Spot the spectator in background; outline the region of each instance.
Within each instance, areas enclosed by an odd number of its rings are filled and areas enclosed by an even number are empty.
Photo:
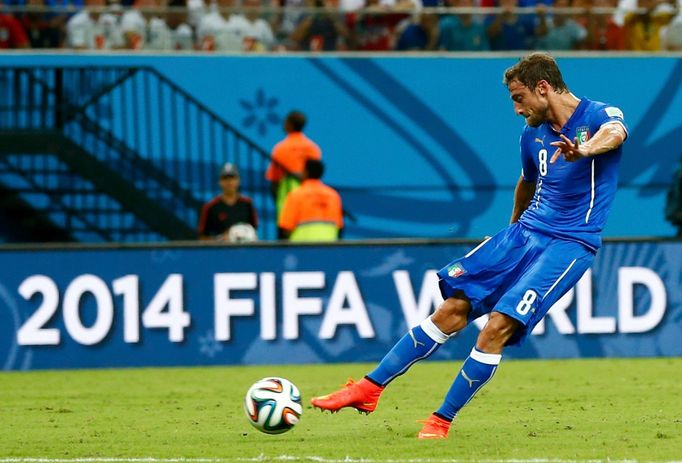
[[[342,51],[347,49],[347,42],[349,38],[349,31],[345,24],[343,14],[335,11],[339,9],[339,0],[315,0],[315,6],[320,7],[325,7],[327,11],[316,13],[303,17],[303,18],[292,33],[291,38],[291,42],[298,50],[309,51]]]
[[[172,30],[159,13],[147,11],[140,11],[146,8],[159,8],[163,5],[158,0],[136,0],[133,8],[126,11],[121,18],[121,26],[127,49],[169,50],[192,49],[193,36],[191,28],[183,21],[187,14],[173,12],[168,14],[168,18],[175,20]],[[183,7],[185,2],[176,1],[168,6]]]
[[[193,30],[189,23],[189,13],[176,10],[168,12],[166,16],[166,23],[170,31],[170,50],[192,50],[194,47]],[[174,9],[185,7],[185,0],[170,0],[168,6]],[[152,37],[152,42],[154,41]]]
[[[264,51],[272,49],[275,43],[274,35],[269,22],[260,17],[261,0],[242,0],[242,6],[246,7],[245,14],[245,18],[250,27],[245,34],[245,42],[244,47],[245,51]]]
[[[181,1],[179,6],[186,6],[187,8],[186,22],[193,28],[198,28],[201,20],[207,13],[205,4],[203,0],[187,0],[185,1]]]
[[[587,37],[587,30],[567,13],[555,12],[552,17],[548,17],[545,5],[538,5],[537,10],[538,24],[535,30],[536,39],[535,44],[535,49],[546,50],[576,50],[581,46]],[[568,8],[572,6],[570,0],[555,0],[554,7],[559,8]]]
[[[63,34],[62,30],[66,20],[66,14],[27,11],[20,16],[19,19],[29,39],[31,48],[56,48],[60,46],[63,40]],[[33,7],[56,6],[54,5],[49,5],[43,0],[27,0],[26,6]]]
[[[201,212],[198,228],[198,235],[201,240],[235,241],[230,232],[233,227],[238,226],[243,234],[238,241],[254,241],[254,239],[243,238],[249,234],[242,231],[249,229],[243,225],[249,225],[253,231],[252,236],[256,236],[255,231],[258,225],[257,215],[251,199],[239,193],[240,183],[240,177],[236,166],[227,162],[221,169],[219,183],[223,192],[204,205]]]
[[[399,23],[408,17],[406,13],[398,12],[389,12],[389,7],[380,4],[381,0],[367,0],[367,4],[363,7],[370,11],[360,12],[355,12],[347,14],[347,21],[351,34],[351,47],[353,50],[366,51],[386,51],[394,49],[395,45],[395,32]]]
[[[222,12],[215,9],[201,18],[197,32],[199,42],[201,50],[236,51],[255,51],[269,49],[274,42],[274,37],[267,21],[258,18],[258,11],[252,8],[260,6],[260,1],[247,0],[247,6],[252,7],[251,19],[235,12],[229,13],[226,19]],[[218,5],[221,9],[234,7],[234,0],[218,0]]]
[[[640,51],[658,51],[662,50],[660,37],[662,28],[666,26],[672,19],[674,10],[671,5],[666,2],[658,0],[638,0],[638,7],[647,10],[643,13],[632,12],[625,15],[625,34],[627,41],[627,48],[631,50]]]
[[[674,51],[682,51],[682,10],[681,10],[666,27],[661,30],[661,45],[663,50]]]
[[[455,15],[442,17],[440,21],[439,48],[450,51],[486,51],[490,49],[485,27],[479,18],[469,13]],[[473,0],[455,0],[452,6],[460,8],[471,8],[475,6]]]
[[[279,219],[286,198],[291,191],[300,185],[305,164],[310,159],[321,160],[321,151],[317,144],[303,134],[303,130],[306,124],[306,117],[302,112],[292,111],[287,116],[284,123],[285,139],[276,144],[272,151],[271,162],[264,177],[271,182],[271,190],[276,203],[277,217]]]
[[[8,14],[0,13],[0,49],[13,49],[30,48],[30,43],[27,35],[21,23],[13,16]]]
[[[273,23],[277,41],[283,44],[288,48],[295,49],[298,45],[291,42],[291,37],[298,24],[303,20],[306,14],[300,10],[304,7],[313,6],[313,0],[275,0],[282,9],[280,13],[273,18]]]
[[[398,27],[398,37],[395,49],[398,51],[435,50],[439,42],[439,24],[437,15],[429,13],[421,13],[417,15],[417,20],[406,22]]]
[[[132,7],[124,12],[121,18],[121,28],[125,43],[124,47],[128,49],[138,50],[147,47],[147,30],[153,20],[157,21],[156,27],[158,32],[162,35],[169,35],[169,31],[163,20],[156,16],[156,13],[151,13],[148,11],[142,12],[140,9],[160,7],[158,0],[134,0]],[[164,37],[160,37],[162,41]]]
[[[513,12],[514,8],[518,7],[518,0],[499,0],[499,5],[504,11],[498,14],[489,16],[485,21],[487,35],[490,42],[490,47],[492,51],[515,50],[523,50],[532,48],[534,40],[534,19],[533,15],[520,15]]]
[[[334,241],[338,239],[343,228],[342,202],[338,193],[332,188],[324,184],[321,180],[324,169],[323,163],[318,160],[309,159],[305,164],[302,184],[288,195],[278,223],[286,239],[297,242],[304,241],[313,242]]]
[[[102,13],[99,11],[90,11],[91,8],[98,9],[103,9],[106,5],[105,0],[86,0],[85,4],[85,8],[70,18],[67,24],[67,46],[71,48],[80,49],[121,49],[124,45],[124,40],[120,25],[119,17],[112,11]]]
[[[624,31],[622,26],[617,23],[612,13],[606,14],[594,11],[590,8],[587,18],[587,30],[588,34],[585,43],[585,48],[589,50],[623,50],[626,48]],[[594,0],[593,8],[616,8],[618,0]]]
[[[199,42],[199,48],[206,51],[230,51],[234,52],[243,51],[244,47],[244,32],[250,27],[244,16],[234,13],[224,13],[217,8],[226,9],[234,6],[234,0],[218,0],[217,4],[211,5],[211,11],[202,17],[197,28],[197,38]]]

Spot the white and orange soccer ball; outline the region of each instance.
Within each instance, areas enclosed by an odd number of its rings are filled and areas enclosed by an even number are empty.
[[[244,400],[244,409],[248,420],[256,429],[269,434],[279,434],[288,431],[298,423],[303,411],[301,401],[301,395],[298,389],[293,383],[286,379],[278,377],[266,377],[253,384],[249,389]]]

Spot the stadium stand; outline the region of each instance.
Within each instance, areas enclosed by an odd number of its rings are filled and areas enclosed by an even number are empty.
[[[680,5],[672,0],[642,0],[633,4],[632,0],[563,0],[543,2],[508,0],[472,2],[460,0],[445,0],[421,2],[377,0],[351,2],[334,0],[307,2],[294,1],[263,3],[256,0],[207,2],[176,0],[163,4],[155,0],[141,0],[119,3],[112,0],[89,0],[76,6],[30,0],[19,0],[3,7],[4,13],[0,18],[0,28],[7,39],[0,41],[0,48],[58,48],[150,50],[198,50],[220,52],[348,51],[433,50],[455,51],[536,49],[555,50],[636,50],[656,51],[680,49]]]

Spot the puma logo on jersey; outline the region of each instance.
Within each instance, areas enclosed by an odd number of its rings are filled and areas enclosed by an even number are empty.
[[[410,329],[409,332],[409,334],[414,344],[414,348],[417,349],[419,345],[424,346],[425,346],[425,343],[419,342],[414,335],[412,329]]]
[[[470,378],[469,377],[463,369],[461,372],[463,378],[469,383],[469,387],[472,388],[474,387],[474,383],[477,382],[482,382],[479,380],[473,380]]]
[[[536,137],[534,141],[540,144],[544,147],[544,140],[545,136],[543,136],[542,139],[541,139],[537,137]]]

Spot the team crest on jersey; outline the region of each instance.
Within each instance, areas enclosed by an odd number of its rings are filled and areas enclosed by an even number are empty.
[[[590,137],[590,134],[589,127],[584,126],[582,127],[578,127],[576,131],[576,135],[579,144],[582,144],[588,141]]]
[[[448,268],[448,276],[453,278],[457,278],[467,272],[466,271],[462,266],[461,264],[457,263],[454,264]]]

